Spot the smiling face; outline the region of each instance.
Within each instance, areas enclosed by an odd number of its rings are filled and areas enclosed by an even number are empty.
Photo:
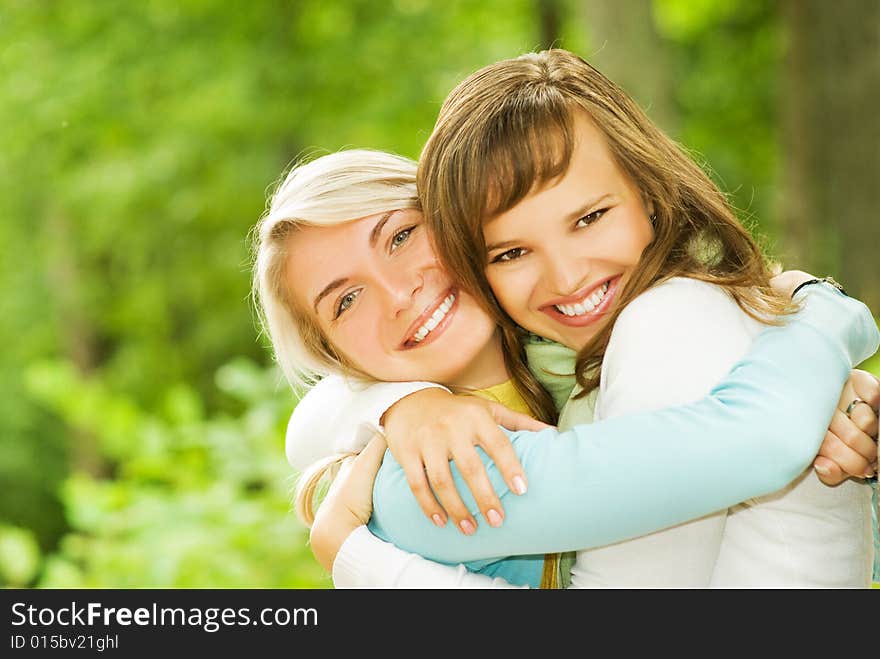
[[[494,322],[470,295],[460,290],[436,259],[421,213],[413,210],[398,210],[332,226],[301,226],[289,236],[285,280],[296,306],[313,317],[332,346],[365,373],[378,380],[391,381],[424,380],[465,387],[481,388],[497,384],[507,379],[498,331]]]
[[[638,190],[618,167],[602,135],[584,114],[575,116],[575,146],[568,169],[561,178],[532,193],[512,208],[486,221],[484,232],[488,261],[486,276],[499,303],[516,323],[534,333],[578,350],[599,332],[653,235],[648,211]]]

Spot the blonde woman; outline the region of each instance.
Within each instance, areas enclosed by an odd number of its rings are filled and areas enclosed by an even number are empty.
[[[806,466],[819,446],[836,397],[851,362],[876,349],[876,332],[863,305],[820,286],[803,289],[811,304],[785,328],[770,328],[756,340],[753,353],[706,398],[680,409],[632,416],[558,433],[554,429],[513,434],[512,441],[529,475],[529,494],[507,498],[508,519],[488,532],[465,538],[447,525],[425,521],[402,473],[389,457],[379,476],[377,518],[413,530],[429,548],[424,554],[448,562],[466,562],[469,568],[522,584],[553,584],[554,560],[545,561],[543,554],[616,541],[705,514],[754,495],[778,489]],[[258,226],[255,283],[268,332],[285,371],[295,381],[304,375],[335,372],[386,380],[432,379],[459,390],[524,403],[529,385],[517,381],[505,334],[476,301],[437,261],[415,197],[414,179],[401,176],[401,159],[369,152],[349,152],[330,156],[295,169],[274,195],[268,214]],[[644,459],[665,469],[644,474],[642,487],[664,494],[648,503],[634,495],[627,478]],[[739,471],[688,481],[696,469],[706,470],[720,460],[750,466]],[[828,376],[814,382],[804,380],[803,347],[816,355],[813,367]],[[553,515],[566,515],[569,502],[577,502],[579,517],[562,525]],[[650,431],[656,440],[642,445],[637,439]],[[795,401],[809,400],[807,410],[793,409]],[[413,512],[429,526],[421,529]]]

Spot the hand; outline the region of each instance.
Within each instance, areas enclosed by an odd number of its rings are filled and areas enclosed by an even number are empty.
[[[546,424],[494,402],[471,396],[456,396],[444,390],[433,388],[416,392],[400,400],[385,413],[383,421],[388,446],[405,473],[410,487],[424,513],[438,526],[445,526],[448,515],[462,532],[470,536],[476,529],[476,521],[465,505],[455,487],[449,461],[454,460],[485,519],[492,527],[502,524],[504,512],[500,500],[491,485],[485,468],[474,446],[479,446],[491,457],[511,491],[522,495],[526,487],[525,473],[506,435],[500,430],[499,425],[512,430],[541,430],[547,428]]]
[[[880,380],[866,371],[853,370],[843,390],[830,425],[813,465],[820,480],[827,485],[836,485],[849,477],[865,478],[873,476],[877,470],[878,409],[880,405]],[[845,411],[854,399],[865,401],[854,406],[848,418]]]
[[[793,270],[787,270],[771,278],[770,283],[773,289],[777,292],[789,298],[793,295],[794,291],[799,285],[816,277],[803,271]]]
[[[332,571],[332,566],[338,552],[347,537],[358,527],[368,523],[372,513],[372,494],[375,477],[381,465],[387,447],[381,434],[377,433],[373,438],[353,460],[347,469],[343,468],[334,480],[325,498],[317,511],[310,533],[310,546],[315,557],[328,571]]]

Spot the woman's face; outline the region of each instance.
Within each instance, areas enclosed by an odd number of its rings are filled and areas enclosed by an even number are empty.
[[[488,252],[487,278],[499,302],[516,323],[534,333],[578,350],[600,330],[653,235],[649,213],[638,190],[618,168],[601,133],[585,115],[577,115],[575,123],[575,147],[567,172],[557,182],[532,193],[511,209],[489,220],[483,229]]]
[[[480,388],[498,383],[497,366],[504,363],[496,325],[470,295],[459,290],[450,276],[442,269],[434,253],[421,213],[413,210],[399,210],[329,227],[301,227],[289,236],[286,283],[298,307],[314,314],[322,331],[336,349],[367,374],[381,381],[422,380]]]

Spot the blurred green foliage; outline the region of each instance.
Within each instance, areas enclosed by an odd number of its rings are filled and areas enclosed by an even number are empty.
[[[330,587],[329,578],[309,554],[306,532],[290,512],[291,472],[283,457],[283,428],[295,402],[258,336],[249,302],[249,230],[263,211],[267,194],[289,164],[303,154],[349,146],[374,146],[416,158],[444,97],[457,81],[486,63],[542,47],[537,0],[264,1],[226,4],[215,0],[154,0],[139,3],[8,0],[0,12],[0,241],[6,247],[0,267],[2,309],[0,369],[0,586]],[[762,220],[759,231],[773,233],[772,205],[777,165],[775,98],[780,40],[775,4],[769,0],[654,0],[656,28],[670,53],[680,139],[709,164],[737,205]],[[575,0],[551,4],[560,18],[557,44],[589,56],[602,45]]]

